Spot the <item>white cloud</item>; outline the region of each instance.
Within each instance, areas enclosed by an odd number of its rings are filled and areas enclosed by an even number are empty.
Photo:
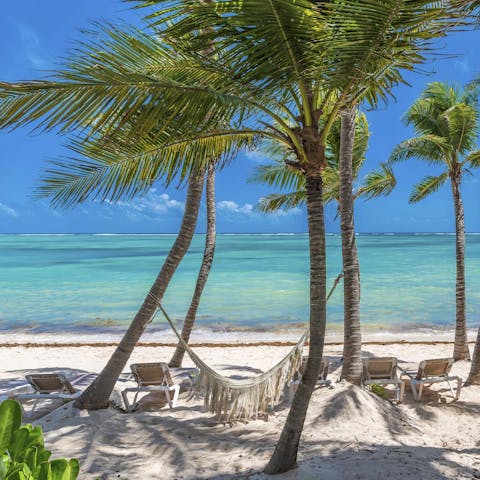
[[[291,216],[299,215],[303,212],[300,208],[296,207],[286,211],[282,210],[275,212],[266,214],[256,211],[254,204],[247,203],[240,205],[234,201],[230,200],[224,200],[217,203],[217,209],[231,217],[242,218],[269,219],[276,220]]]
[[[254,207],[252,204],[246,203],[242,206],[233,201],[225,200],[217,203],[217,208],[221,211],[225,211],[227,212],[247,215],[254,215]]]
[[[278,210],[269,214],[270,215],[274,217],[282,217],[299,215],[303,212],[302,211],[299,207],[295,207],[288,210]]]
[[[33,67],[38,68],[43,68],[48,67],[49,63],[46,58],[42,55],[42,51],[39,38],[36,32],[30,27],[24,24],[17,24],[21,42],[25,51],[27,57]]]
[[[247,150],[245,153],[245,157],[252,161],[256,163],[264,163],[267,157],[260,149],[253,149],[251,150]]]
[[[135,200],[129,201],[120,201],[111,205],[116,205],[126,212],[128,218],[135,219],[148,217],[149,218],[157,218],[170,212],[183,212],[184,208],[184,202],[173,199],[166,193],[157,194],[155,189],[151,189],[145,196]]]
[[[455,70],[460,70],[464,72],[468,73],[472,71],[472,68],[468,59],[466,58],[465,58],[461,60],[460,59],[455,61]]]
[[[6,215],[14,218],[18,217],[18,215],[16,211],[12,208],[4,204],[0,203],[0,213],[2,213]]]

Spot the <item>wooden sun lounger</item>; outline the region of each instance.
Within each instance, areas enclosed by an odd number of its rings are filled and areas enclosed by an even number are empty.
[[[397,371],[397,357],[378,357],[376,358],[367,358],[363,359],[363,368],[362,383],[364,386],[373,384],[384,385],[393,384],[396,389],[396,398],[399,403],[403,400],[405,382],[398,378]]]
[[[289,388],[289,398],[290,404],[292,401],[306,367],[306,364],[308,360],[308,356],[302,356],[302,363],[299,369],[290,383]],[[329,370],[329,364],[328,359],[322,357],[320,371],[319,375],[317,379],[316,385],[323,386],[330,386],[331,382],[327,377]]]
[[[454,399],[458,400],[460,396],[462,384],[462,379],[458,376],[451,376],[449,375],[454,362],[454,358],[445,358],[443,359],[430,359],[421,361],[417,370],[404,370],[402,374],[406,376],[410,379],[412,393],[415,400],[420,401],[422,396],[424,385],[429,385],[435,383],[439,383],[446,382],[449,386],[451,392]],[[451,382],[456,380],[457,384],[456,394],[451,383]]]
[[[178,400],[180,389],[180,385],[175,383],[171,376],[168,364],[163,362],[157,362],[155,363],[144,363],[132,364],[130,367],[134,378],[137,383],[137,387],[133,387],[127,388],[122,391],[122,395],[127,411],[132,412],[138,406],[137,399],[140,392],[164,391],[170,408],[174,408]],[[129,403],[127,395],[130,391],[135,393],[134,399],[132,404]],[[174,392],[173,401],[169,393]]]

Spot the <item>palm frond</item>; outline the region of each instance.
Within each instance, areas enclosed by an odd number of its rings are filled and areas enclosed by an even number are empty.
[[[380,170],[370,172],[365,178],[357,192],[357,196],[361,196],[370,199],[390,194],[396,185],[396,180],[392,168],[386,164],[380,164]]]
[[[265,165],[259,165],[255,170],[253,174],[249,179],[250,182],[259,183],[264,183],[282,190],[292,189],[297,190],[304,189],[305,183],[303,175],[299,172],[289,167],[280,161],[274,162],[276,163]]]
[[[428,176],[424,178],[421,182],[414,186],[412,193],[409,199],[409,203],[415,203],[425,198],[429,195],[439,190],[448,179],[449,178],[448,171],[447,171],[437,176]]]
[[[405,161],[414,158],[434,164],[442,164],[447,162],[446,156],[451,150],[447,140],[445,138],[433,135],[424,135],[412,138],[404,141],[395,147],[390,156],[388,162],[391,163],[395,163]]]
[[[475,148],[478,135],[478,113],[474,107],[462,103],[458,103],[445,111],[442,115],[445,119],[448,126],[448,133],[449,141],[454,151],[463,154]]]
[[[101,141],[78,142],[72,141],[69,146],[72,150],[84,157],[73,157],[52,161],[44,173],[42,181],[36,192],[38,197],[48,197],[54,206],[71,207],[88,199],[115,202],[121,199],[128,199],[140,194],[146,193],[153,183],[160,180],[167,186],[176,176],[183,181],[193,170],[206,168],[211,159],[215,158],[220,169],[235,157],[239,149],[253,145],[255,134],[249,131],[215,131],[195,135],[186,135],[182,138],[178,135],[171,139],[157,137],[153,139],[143,138],[130,142],[124,140],[103,145]]]
[[[479,168],[480,166],[480,150],[475,150],[471,152],[470,152],[465,159],[465,162],[472,168]]]
[[[137,30],[122,31],[111,26],[102,30],[103,40],[98,40],[96,34],[86,38],[74,52],[65,69],[56,72],[51,80],[14,83],[0,83],[0,128],[13,128],[34,123],[36,129],[42,131],[57,129],[62,133],[78,128],[96,132],[102,129],[112,129],[135,117],[136,122],[132,135],[157,128],[172,115],[193,126],[202,125],[206,128],[227,121],[235,115],[242,115],[244,110],[254,106],[248,97],[242,97],[237,84],[234,89],[226,76],[219,74],[215,68],[204,64],[193,56],[187,57],[175,52],[159,38]]]
[[[299,206],[305,203],[306,199],[306,194],[305,190],[300,190],[292,192],[280,194],[270,194],[260,199],[257,205],[257,209],[262,212],[267,213],[271,213],[275,212],[279,210],[288,210]]]
[[[140,6],[154,7],[157,9],[147,17],[154,26],[170,35],[189,39],[191,49],[198,52],[213,45],[223,62],[227,63],[237,72],[235,76],[266,88],[297,84],[300,89],[300,95],[306,94],[304,80],[313,79],[310,75],[312,62],[315,58],[322,57],[326,50],[319,43],[319,39],[325,38],[328,32],[325,28],[318,9],[314,8],[310,0],[251,0],[247,2],[240,2],[233,0],[224,0],[208,2],[194,1],[184,2],[180,0],[135,2]]]
[[[415,70],[426,59],[426,55],[435,48],[434,41],[462,22],[459,9],[446,2],[433,2],[429,0],[416,0],[407,2],[396,0],[388,0],[380,2],[373,0],[361,0],[345,2],[341,0],[316,2],[332,32],[331,38],[328,42],[329,54],[326,58],[332,58],[332,64],[327,74],[330,85],[342,90],[346,98],[353,102],[364,100],[374,106],[380,101],[386,101],[391,94],[393,87],[399,83],[406,83],[402,72]],[[319,70],[326,67],[320,61],[318,65]]]

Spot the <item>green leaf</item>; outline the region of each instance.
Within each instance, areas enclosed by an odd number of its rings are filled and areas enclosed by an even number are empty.
[[[281,194],[271,194],[264,197],[259,200],[257,207],[258,210],[267,213],[271,213],[275,212],[279,210],[288,210],[296,207],[300,205],[305,203],[306,199],[306,194],[305,190]]]
[[[476,168],[480,167],[480,150],[476,150],[469,153],[465,160],[466,160],[467,164],[469,164],[471,168]]]
[[[40,464],[40,468],[37,475],[38,475],[38,480],[53,480],[52,474],[51,471],[51,467],[50,462],[44,462]]]
[[[30,431],[26,427],[22,426],[13,433],[11,441],[8,449],[10,454],[13,461],[19,461],[22,457],[26,449],[28,448]]]
[[[413,159],[423,160],[431,164],[437,164],[441,165],[447,163],[448,155],[451,151],[451,148],[448,143],[447,139],[433,135],[425,135],[413,138],[412,138],[403,142],[396,146],[392,152],[388,161],[390,163],[395,163]]]
[[[18,402],[11,400],[5,400],[0,405],[0,454],[2,454],[9,445],[14,432],[20,427],[22,414],[21,406]]]
[[[79,471],[79,465],[77,460],[73,459],[68,461],[64,459],[58,459],[50,462],[51,470],[51,480],[74,480],[77,478]]]
[[[463,154],[476,147],[476,145],[478,134],[478,124],[477,120],[478,112],[472,107],[461,103],[453,106],[441,114],[446,120],[448,127],[448,138],[453,150],[461,154]]]
[[[438,176],[429,176],[425,177],[422,181],[415,185],[409,200],[411,204],[419,201],[425,198],[429,195],[439,190],[448,179],[448,171]]]
[[[396,180],[392,168],[385,164],[381,164],[381,169],[379,170],[370,172],[365,179],[358,191],[356,196],[363,196],[369,199],[375,198],[381,196],[385,196],[391,193],[391,191],[396,187]]]

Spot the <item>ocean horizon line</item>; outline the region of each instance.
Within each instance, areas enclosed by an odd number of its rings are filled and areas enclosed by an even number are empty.
[[[106,232],[73,232],[53,233],[3,232],[0,236],[167,236],[178,235],[178,232],[157,233],[127,232],[116,232],[112,233]],[[217,236],[295,236],[293,235],[303,236],[308,235],[308,232],[221,232],[217,232]],[[356,232],[356,236],[367,235],[400,236],[401,235],[455,235],[455,232],[438,232],[434,231],[428,232],[419,232],[411,231],[407,232],[374,231],[370,232]],[[340,236],[340,232],[326,232],[326,236]],[[466,232],[466,235],[480,235],[480,232]],[[197,235],[206,235],[205,231],[194,234]]]

